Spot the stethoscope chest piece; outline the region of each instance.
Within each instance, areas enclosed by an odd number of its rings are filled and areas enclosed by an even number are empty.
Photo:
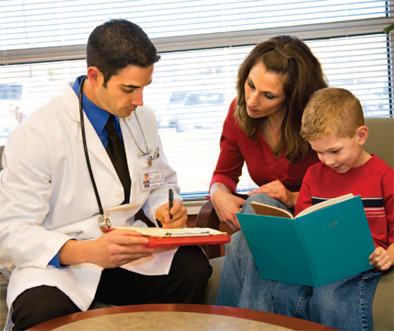
[[[108,231],[111,227],[111,223],[109,219],[104,217],[104,215],[100,215],[98,219],[98,223],[100,230],[104,233]]]

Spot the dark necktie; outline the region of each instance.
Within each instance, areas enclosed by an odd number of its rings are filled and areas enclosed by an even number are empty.
[[[105,127],[108,133],[108,144],[106,150],[109,156],[121,182],[123,186],[124,190],[125,199],[123,203],[128,202],[130,197],[131,181],[129,172],[127,162],[124,145],[122,140],[119,136],[115,128],[114,123],[114,115],[110,115]]]

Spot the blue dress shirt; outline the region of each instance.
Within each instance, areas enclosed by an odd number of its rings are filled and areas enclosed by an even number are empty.
[[[101,140],[105,148],[107,147],[108,143],[108,134],[106,128],[105,130],[105,125],[108,119],[111,114],[103,109],[99,107],[89,100],[83,92],[82,94],[82,106],[84,111],[88,118]],[[77,96],[79,97],[79,91],[81,79],[85,76],[81,76],[77,78],[72,87]],[[114,125],[119,135],[123,140],[118,116],[115,116],[115,121]]]

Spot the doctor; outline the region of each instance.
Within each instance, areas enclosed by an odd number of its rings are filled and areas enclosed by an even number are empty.
[[[151,83],[154,64],[160,58],[154,46],[140,27],[126,20],[111,20],[95,28],[87,42],[87,75],[77,78],[72,88],[67,84],[61,96],[55,97],[29,117],[9,138],[3,157],[4,170],[0,172],[0,264],[12,270],[7,293],[8,318],[5,330],[22,330],[50,319],[88,309],[95,299],[105,303],[116,305],[155,303],[201,303],[212,270],[206,257],[199,247],[188,247],[160,249],[145,248],[148,240],[131,231],[117,230],[102,234],[97,221],[109,220],[111,226],[130,226],[137,221],[134,216],[141,208],[155,226],[160,222],[164,228],[182,228],[187,220],[186,210],[181,201],[175,172],[170,167],[164,155],[153,112],[143,106],[143,88]],[[119,175],[115,165],[121,157],[109,158],[111,128],[115,127],[117,135],[124,147],[117,151],[127,159],[124,169],[128,175]],[[168,192],[171,187],[175,194],[174,206],[169,211]],[[150,176],[150,185],[144,186],[144,174]]]

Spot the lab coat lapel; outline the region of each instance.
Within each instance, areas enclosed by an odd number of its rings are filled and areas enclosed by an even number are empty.
[[[139,154],[138,153],[135,145],[131,138],[129,129],[126,127],[130,126],[130,117],[123,119],[120,120],[120,123],[125,150],[126,155],[127,163],[129,170],[130,177],[132,181],[132,185],[133,187],[134,176],[135,156]],[[132,155],[129,154],[131,153]],[[132,192],[132,187],[131,190]]]
[[[120,120],[120,124],[122,132],[123,140],[125,146],[126,154],[130,175],[133,181],[134,168],[137,164],[136,157],[141,158],[140,152],[141,152],[137,146],[137,144],[143,148],[146,149],[145,141],[142,136],[142,130],[144,130],[143,121],[142,115],[139,117],[141,128],[140,128],[134,114],[132,114],[128,117]],[[145,133],[145,136],[149,137],[149,133]],[[141,106],[136,109],[140,110]],[[147,142],[149,147],[149,140],[148,142]],[[144,131],[147,132],[147,130]]]
[[[85,113],[84,114],[84,122],[87,145],[89,153],[90,160],[93,164],[93,160],[92,155],[98,162],[102,163],[118,180],[118,178],[116,171],[100,139]],[[81,147],[83,144],[82,135],[80,125],[79,101],[77,96],[70,86],[67,85],[64,91],[63,96],[66,105],[69,113],[72,119],[77,123],[78,127],[78,138],[81,143]]]
[[[89,153],[95,156],[99,162],[100,162],[112,172],[117,179],[118,177],[116,171],[101,141],[92,125],[84,113],[84,120],[86,139]],[[83,144],[82,133],[79,137],[81,144]]]

